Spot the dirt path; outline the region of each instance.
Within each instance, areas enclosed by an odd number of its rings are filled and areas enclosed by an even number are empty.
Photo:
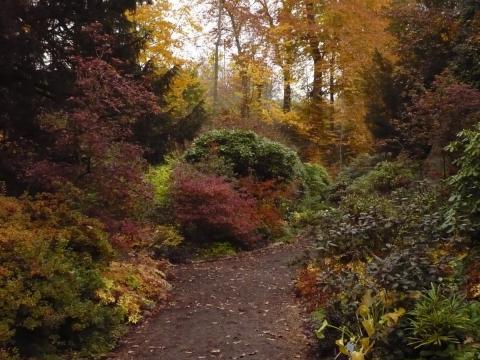
[[[307,359],[308,340],[304,333],[304,322],[301,305],[297,303],[293,291],[293,284],[296,273],[295,261],[301,257],[305,246],[299,243],[296,244],[276,246],[250,253],[243,254],[238,257],[220,261],[177,266],[175,272],[176,280],[171,302],[159,315],[148,320],[125,339],[116,353],[109,359],[149,359],[172,360],[207,359],[237,359],[282,360]]]

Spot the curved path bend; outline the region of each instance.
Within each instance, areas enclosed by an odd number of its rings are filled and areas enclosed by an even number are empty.
[[[226,359],[267,360],[291,360],[308,358],[309,341],[305,333],[305,321],[302,308],[295,298],[294,291],[294,283],[298,268],[296,264],[303,254],[306,246],[299,242],[294,244],[274,246],[222,260],[176,266],[174,270],[175,279],[171,302],[158,315],[148,319],[122,341],[117,351],[110,356],[110,360],[154,360]]]

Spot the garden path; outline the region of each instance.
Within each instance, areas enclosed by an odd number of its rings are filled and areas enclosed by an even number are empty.
[[[174,270],[174,289],[171,297],[172,301],[159,314],[148,319],[122,341],[117,351],[110,356],[111,360],[148,359],[171,360],[210,359],[285,360],[308,359],[309,340],[305,333],[305,323],[304,312],[294,293],[294,284],[299,262],[306,248],[306,244],[301,242],[290,244],[272,246],[264,249],[242,254],[232,258],[209,262],[195,263],[176,266]]]

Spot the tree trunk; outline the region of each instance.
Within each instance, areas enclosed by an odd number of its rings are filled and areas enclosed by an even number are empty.
[[[335,101],[335,95],[336,91],[335,86],[335,63],[336,59],[334,54],[332,54],[330,59],[329,80],[329,94],[330,106],[330,110],[329,114],[330,126],[331,131],[335,130],[334,118],[334,114],[335,108],[334,109]]]
[[[241,83],[242,92],[241,113],[241,118],[244,119],[248,119],[250,114],[249,103],[250,103],[249,98],[249,77],[246,70],[242,68],[241,73],[240,71]]]
[[[317,54],[313,55],[314,69],[312,89],[311,96],[315,104],[319,105],[321,103],[323,96],[323,73],[322,69],[323,65],[323,60],[321,56],[319,50]]]
[[[286,114],[287,113],[291,111],[292,91],[291,85],[292,79],[291,70],[289,65],[284,65],[283,74],[284,91],[283,98],[283,110]]]
[[[213,99],[214,113],[216,113],[218,109],[218,93],[219,71],[219,50],[221,42],[222,34],[222,22],[223,4],[224,0],[218,0],[218,7],[217,30],[217,40],[215,45],[214,66],[214,78]]]
[[[237,63],[239,65],[240,71],[241,85],[242,97],[240,109],[242,119],[247,119],[249,116],[249,108],[250,104],[249,93],[249,77],[245,63],[245,60],[242,46],[240,38],[241,26],[237,24],[237,22],[233,13],[227,9],[227,13],[231,21],[233,32],[235,44],[236,45],[238,58]]]
[[[313,84],[312,85],[311,97],[315,105],[320,105],[323,95],[323,55],[320,49],[320,43],[321,45],[320,37],[318,33],[318,26],[316,22],[315,6],[314,1],[308,0],[306,3],[306,13],[308,26],[309,28],[307,32],[309,51],[314,64]]]

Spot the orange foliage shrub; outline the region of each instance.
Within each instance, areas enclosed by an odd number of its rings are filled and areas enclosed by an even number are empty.
[[[473,299],[480,299],[480,258],[475,261],[474,260],[467,270],[467,282],[466,286],[467,294],[468,298]]]
[[[322,305],[326,304],[330,297],[319,285],[319,278],[321,272],[319,268],[311,265],[301,270],[299,274],[295,288],[297,296],[301,297],[305,303],[307,307],[307,311],[311,312],[317,309]]]
[[[258,216],[264,228],[268,230],[272,235],[277,236],[283,234],[285,222],[284,218],[288,209],[299,195],[298,187],[296,183],[286,183],[275,180],[258,181],[250,177],[246,177],[239,180],[238,184],[241,190],[251,195],[256,201],[256,205]]]

